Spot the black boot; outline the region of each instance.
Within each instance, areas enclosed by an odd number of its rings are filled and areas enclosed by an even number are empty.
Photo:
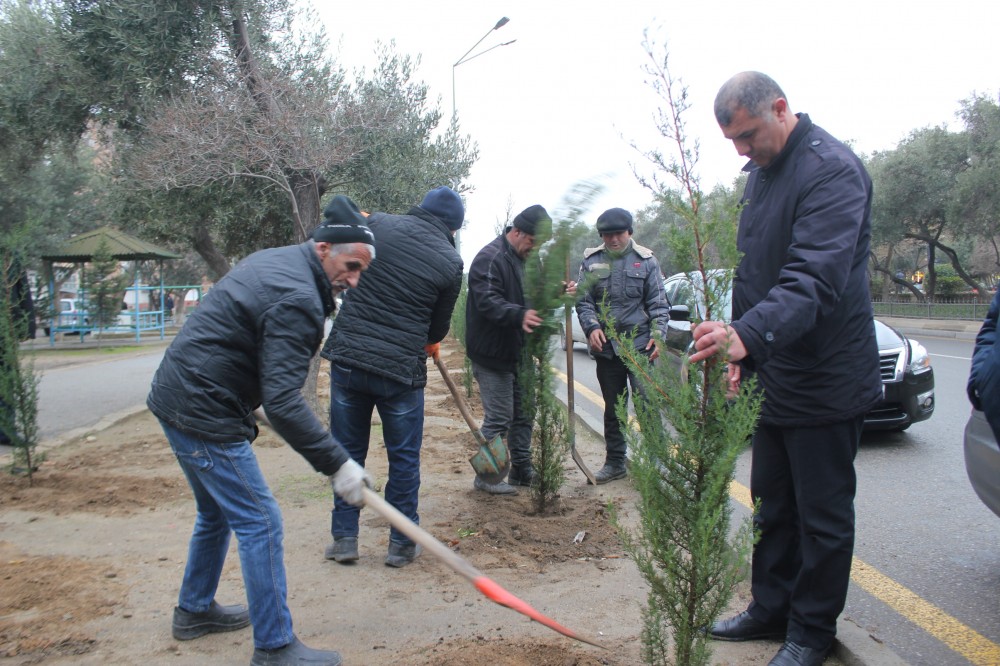
[[[594,474],[595,480],[598,485],[604,484],[614,480],[622,479],[628,476],[624,462],[616,463],[606,462],[603,467]]]
[[[513,486],[522,486],[531,487],[536,474],[530,462],[522,465],[513,465],[508,476],[508,483]]]

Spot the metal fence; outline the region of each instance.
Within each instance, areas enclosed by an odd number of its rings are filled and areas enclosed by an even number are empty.
[[[875,316],[907,318],[976,320],[985,319],[992,298],[983,303],[968,297],[938,297],[932,302],[915,302],[891,299],[886,301],[876,298],[872,303]]]

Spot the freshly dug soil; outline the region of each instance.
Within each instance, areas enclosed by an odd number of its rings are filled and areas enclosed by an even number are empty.
[[[593,488],[567,457],[567,481],[555,507],[538,515],[526,491],[515,497],[493,497],[472,489],[473,472],[467,460],[477,446],[437,371],[430,365],[423,447],[420,510],[422,526],[500,585],[561,624],[604,643],[604,650],[571,640],[490,601],[428,553],[403,570],[384,566],[389,525],[370,510],[361,512],[360,562],[345,566],[323,559],[329,536],[331,495],[327,481],[265,427],[255,450],[283,511],[290,604],[298,636],[310,646],[341,650],[345,664],[587,666],[642,663],[639,640],[646,585],[625,552],[609,519],[608,505],[614,505],[624,523],[634,520],[635,492],[625,480]],[[155,418],[145,412],[49,452],[30,488],[25,478],[0,475],[0,664],[246,664],[254,648],[250,629],[183,642],[171,639],[170,620],[183,570],[195,510],[190,491]],[[776,643],[714,644],[718,664],[766,664],[780,646]],[[222,604],[246,601],[234,539],[217,597]],[[603,440],[578,426],[578,448],[595,471],[603,460]],[[377,427],[368,466],[379,483],[384,482],[387,467]],[[459,381],[463,360],[459,349],[446,343],[443,354]],[[469,403],[481,418],[477,395]],[[327,374],[321,371],[321,397]]]

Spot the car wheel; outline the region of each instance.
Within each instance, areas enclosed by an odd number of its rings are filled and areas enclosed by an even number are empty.
[[[561,326],[559,332],[559,339],[560,345],[562,350],[567,350],[567,338],[565,330],[565,327]]]

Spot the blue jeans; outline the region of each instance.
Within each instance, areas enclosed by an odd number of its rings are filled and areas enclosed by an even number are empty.
[[[188,558],[177,605],[185,610],[196,613],[207,610],[214,598],[228,549],[230,532],[235,532],[254,636],[254,647],[268,649],[280,648],[293,640],[292,618],[286,602],[287,590],[283,557],[283,530],[280,510],[264,479],[248,440],[227,443],[209,442],[174,428],[161,421],[161,425],[193,492],[197,508],[197,515],[189,546]]]
[[[533,422],[525,414],[522,408],[522,389],[519,375],[511,371],[497,371],[473,362],[472,366],[474,376],[479,386],[484,415],[481,431],[487,441],[491,441],[499,434],[506,442],[513,466],[521,467],[531,465],[531,445]]]
[[[377,409],[381,420],[389,467],[385,493],[386,501],[415,523],[419,523],[418,508],[418,495],[420,483],[420,456],[424,415],[424,388],[414,388],[367,371],[331,363],[331,380],[330,429],[334,438],[341,443],[356,462],[364,467],[368,451],[373,409]],[[358,536],[359,509],[334,496],[331,531],[333,538]],[[390,540],[408,546],[412,541],[393,527],[390,531]]]

